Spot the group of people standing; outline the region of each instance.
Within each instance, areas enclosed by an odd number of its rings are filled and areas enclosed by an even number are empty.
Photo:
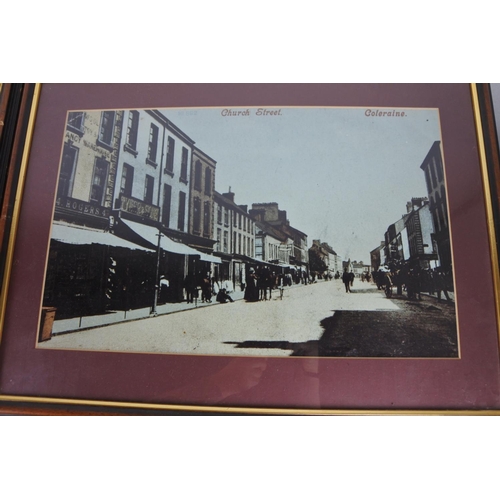
[[[293,272],[277,273],[267,265],[256,267],[250,267],[246,274],[246,279],[244,289],[244,299],[248,302],[253,302],[271,300],[273,290],[279,290],[281,298],[285,286],[291,286],[294,284],[302,284],[307,285],[310,281],[309,273],[303,269],[294,269]]]
[[[442,295],[449,302],[453,301],[448,293],[453,290],[451,273],[439,268],[425,270],[415,265],[415,267],[398,269],[393,271],[385,270],[379,270],[373,273],[373,279],[379,289],[384,288],[389,280],[390,286],[395,286],[397,289],[397,294],[402,295],[404,289],[409,300],[422,300],[421,292],[427,292],[432,295],[436,294],[439,303]]]
[[[283,286],[283,275],[278,275],[267,266],[265,266],[256,272],[255,268],[249,268],[246,279],[244,298],[247,302],[256,302],[260,300],[267,300],[269,291],[269,301],[271,298],[272,290],[280,286]]]

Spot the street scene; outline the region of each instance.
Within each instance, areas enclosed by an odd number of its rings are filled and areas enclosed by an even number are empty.
[[[296,286],[286,289],[281,298],[278,290],[269,300],[251,304],[240,298],[233,303],[221,304],[215,303],[165,315],[85,330],[78,333],[53,337],[50,342],[39,344],[45,348],[99,350],[115,350],[118,344],[124,352],[135,352],[261,356],[364,357],[458,357],[458,345],[455,330],[454,305],[450,302],[439,302],[436,296],[424,294],[421,301],[411,301],[405,296],[394,295],[390,300],[372,283],[355,280],[351,293],[346,294],[340,280],[320,281],[309,286]]]
[[[437,109],[323,108],[184,108],[178,109],[68,111],[60,163],[37,347],[44,349],[72,349],[125,352],[243,356],[368,357],[460,357],[444,158],[440,138],[439,114]]]

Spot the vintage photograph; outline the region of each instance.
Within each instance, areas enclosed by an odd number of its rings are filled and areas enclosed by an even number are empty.
[[[237,107],[106,110],[73,110],[68,112],[59,165],[47,166],[59,170],[36,348],[223,356],[393,358],[460,358],[445,168],[438,109],[417,108],[311,107]]]

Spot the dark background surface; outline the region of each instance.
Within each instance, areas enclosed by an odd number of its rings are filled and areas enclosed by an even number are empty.
[[[498,342],[485,207],[469,85],[464,85],[175,85],[69,85],[43,85],[22,209],[5,326],[0,353],[0,394],[62,398],[198,405],[343,409],[483,409],[500,407]],[[313,368],[317,375],[312,381],[303,359],[264,358],[265,369],[257,385],[219,401],[207,386],[207,377],[219,373],[243,372],[259,360],[240,358],[127,354],[117,353],[35,350],[39,309],[59,159],[67,109],[92,109],[148,108],[176,106],[301,106],[439,107],[440,111],[444,157],[447,175],[455,269],[461,360],[394,359],[319,359]]]

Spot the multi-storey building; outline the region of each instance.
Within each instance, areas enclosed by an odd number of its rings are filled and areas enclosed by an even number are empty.
[[[234,200],[234,193],[230,191],[223,194],[214,191],[214,208],[213,229],[216,240],[216,255],[222,258],[222,263],[217,269],[219,280],[232,282],[234,287],[240,287],[245,281],[245,265],[252,262],[255,255],[255,236],[256,230],[254,220],[249,216],[246,205],[237,205]]]
[[[398,221],[390,225],[385,233],[385,245],[384,249],[385,255],[384,264],[391,264],[398,266],[409,257],[407,238],[406,223],[407,215],[403,215]]]
[[[158,285],[161,274],[170,282],[168,293],[162,300],[173,301],[183,300],[184,278],[190,272],[201,274],[210,272],[220,259],[208,254],[213,251],[211,194],[215,176],[215,162],[194,146],[194,141],[157,110],[69,112],[62,156],[44,304],[58,307],[58,317],[92,314],[109,309],[126,309],[149,306],[155,311],[158,295]],[[211,174],[204,173],[203,200],[208,203],[199,232],[195,230],[196,218],[190,219],[191,169],[199,158],[210,164]]]
[[[313,244],[309,250],[309,262],[311,271],[315,271],[311,257],[319,259],[324,263],[325,271],[334,275],[343,273],[342,264],[342,259],[333,249],[328,243],[317,240],[313,240]]]
[[[412,266],[417,264],[422,269],[428,269],[435,266],[435,262],[438,257],[434,247],[435,245],[432,238],[434,231],[433,222],[427,198],[413,198],[407,205],[407,210],[408,216],[405,223],[408,245],[407,253],[410,255],[406,258]]]
[[[301,231],[291,226],[288,220],[286,211],[279,210],[278,203],[272,202],[270,203],[256,203],[252,204],[252,208],[249,212],[254,219],[259,221],[264,222],[283,233],[289,239],[293,242],[293,251],[290,256],[290,264],[300,267],[306,268],[308,264],[308,256],[307,235]]]
[[[255,257],[258,259],[267,263],[277,264],[283,266],[290,266],[290,255],[293,255],[293,241],[285,234],[278,229],[262,221],[256,221],[256,240]]]
[[[399,267],[406,263],[409,267],[419,266],[422,269],[427,269],[435,267],[438,256],[434,248],[433,242],[434,228],[429,205],[427,198],[414,198],[406,204],[407,213],[395,223],[390,225],[385,234],[385,242],[383,248],[385,252],[385,259],[384,263],[390,266]],[[372,260],[377,258],[376,253],[382,249],[379,247],[372,252]],[[380,264],[380,261],[376,263],[377,269]]]
[[[184,281],[187,274],[205,275],[211,271],[214,263],[221,260],[207,254],[213,251],[212,228],[212,195],[215,176],[215,161],[194,146],[194,141],[157,110],[131,110],[126,112],[127,120],[120,147],[121,157],[119,169],[120,187],[115,193],[116,223],[115,232],[142,243],[146,241],[161,253],[152,283],[158,282],[159,276],[164,275],[169,282],[168,301],[181,301],[184,297]]]
[[[110,281],[114,271],[112,264],[119,260],[133,260],[140,254],[144,255],[144,262],[151,262],[151,253],[145,248],[115,236],[109,232],[110,214],[113,207],[113,195],[116,184],[119,159],[119,151],[124,115],[123,111],[86,111],[68,113],[61,159],[44,295],[44,305],[56,307],[58,318],[101,313],[110,306],[111,296]]]
[[[193,147],[193,151],[191,165],[191,171],[189,221],[189,233],[193,235],[207,240],[204,245],[204,249],[213,250],[213,219],[214,199],[216,162],[197,147]]]
[[[450,235],[446,192],[442,153],[440,141],[435,141],[426,156],[420,167],[424,171],[428,194],[430,209],[434,227],[434,233],[433,238],[436,244],[439,261],[439,265],[446,271],[451,270],[452,261]]]

